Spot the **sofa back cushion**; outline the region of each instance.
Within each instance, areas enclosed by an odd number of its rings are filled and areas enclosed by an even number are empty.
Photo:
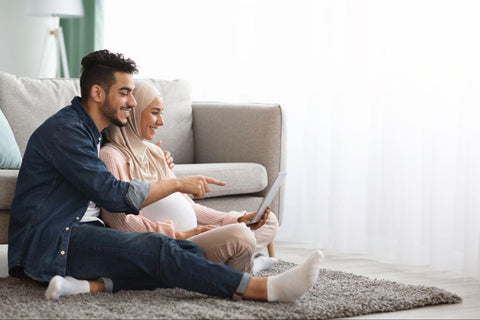
[[[156,143],[160,140],[162,141],[162,149],[167,150],[172,153],[175,163],[182,164],[194,163],[193,115],[192,114],[192,104],[188,82],[182,79],[174,80],[146,79],[141,79],[149,82],[157,88],[163,96],[164,104],[164,112],[163,117],[165,124],[158,129],[153,142]]]
[[[40,79],[16,76],[0,71],[0,107],[11,127],[21,153],[23,155],[29,138],[35,129],[49,117],[65,106],[69,105],[74,96],[80,95],[79,79]],[[165,107],[164,117],[166,125],[157,132],[154,141],[162,140],[162,148],[171,152],[174,157],[176,163],[192,163],[194,159],[194,149],[192,125],[192,108],[188,83],[184,80],[172,80],[144,79],[156,86],[163,95]]]
[[[80,89],[78,79],[36,79],[25,77],[19,77],[4,72],[0,72],[0,107],[8,121],[13,132],[21,153],[24,153],[29,138],[35,129],[49,117],[63,107],[69,104],[75,95],[79,95]]]

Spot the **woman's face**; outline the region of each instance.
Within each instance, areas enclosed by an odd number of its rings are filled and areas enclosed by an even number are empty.
[[[141,116],[141,133],[143,138],[147,140],[153,140],[156,132],[159,126],[163,126],[164,124],[162,116],[163,110],[164,109],[163,105],[163,101],[160,97],[156,97],[152,102],[146,109],[142,111]]]

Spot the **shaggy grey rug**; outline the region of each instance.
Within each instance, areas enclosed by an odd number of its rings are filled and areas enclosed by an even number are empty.
[[[61,298],[55,301],[45,301],[44,296],[45,288],[29,281],[12,278],[0,278],[0,318],[27,318],[31,319],[82,318],[151,319],[155,318],[180,319],[299,319],[325,319],[363,315],[373,313],[405,310],[430,305],[459,303],[462,299],[456,295],[435,287],[405,285],[390,281],[378,280],[343,272],[322,269],[314,288],[294,303],[273,303],[250,301],[236,301],[205,296],[180,289],[157,289],[153,291],[121,291],[115,294],[103,293],[83,294]],[[259,275],[273,275],[292,268],[296,264],[280,261],[275,268]]]

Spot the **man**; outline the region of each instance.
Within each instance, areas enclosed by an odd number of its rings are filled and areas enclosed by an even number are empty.
[[[135,106],[133,73],[137,72],[135,62],[120,55],[101,49],[82,58],[81,97],[74,97],[71,105],[64,108],[48,119],[33,133],[28,143],[18,178],[14,200],[12,205],[9,229],[9,272],[11,276],[22,277],[26,276],[41,282],[50,282],[47,299],[87,291],[116,291],[124,289],[147,289],[177,287],[210,295],[274,301],[293,301],[313,285],[319,268],[320,253],[314,254],[301,268],[273,278],[254,278],[249,274],[239,272],[222,264],[214,264],[206,260],[200,247],[193,242],[173,239],[161,234],[128,232],[107,228],[99,217],[100,205],[109,211],[137,214],[141,208],[175,192],[187,193],[202,199],[209,190],[209,184],[224,185],[224,183],[208,177],[199,176],[159,181],[151,184],[136,180],[127,183],[115,179],[98,157],[102,130],[111,125],[125,126],[130,112]]]

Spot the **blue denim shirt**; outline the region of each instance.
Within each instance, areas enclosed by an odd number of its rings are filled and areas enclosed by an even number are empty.
[[[137,214],[150,189],[150,184],[136,180],[129,183],[117,180],[107,169],[102,160],[98,158],[97,145],[100,141],[101,135],[93,121],[83,106],[79,97],[74,97],[71,106],[67,106],[45,121],[30,137],[24,156],[18,177],[15,194],[10,213],[8,259],[10,275],[15,276],[27,275],[36,280],[48,281],[55,275],[65,275],[71,226],[79,223],[91,200],[111,212],[123,212]]]

